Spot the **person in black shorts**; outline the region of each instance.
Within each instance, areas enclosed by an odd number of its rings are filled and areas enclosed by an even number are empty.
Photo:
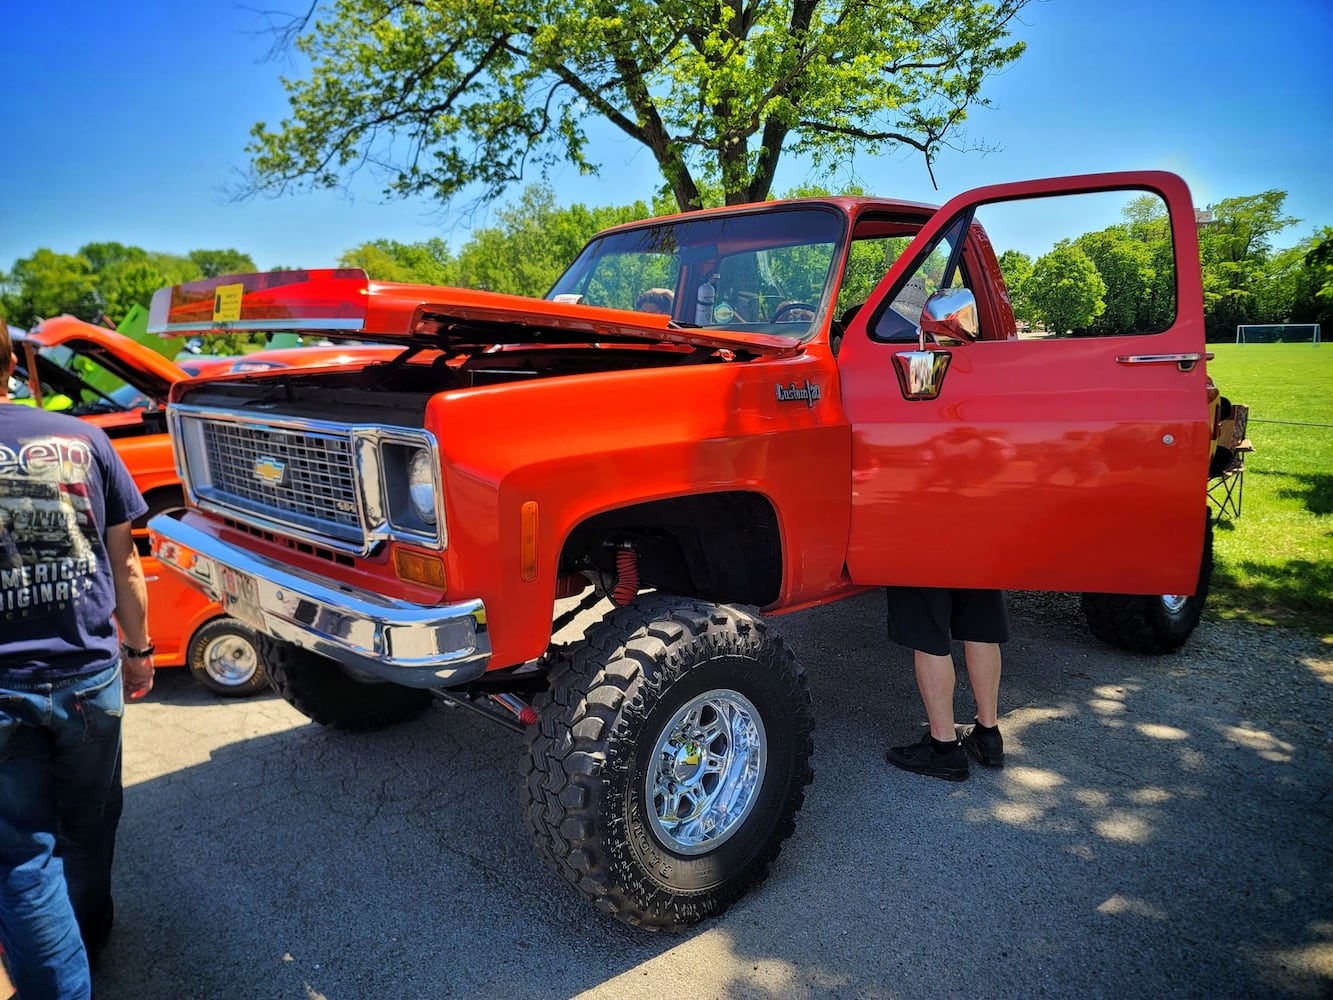
[[[916,680],[927,712],[929,730],[918,743],[888,748],[886,760],[900,769],[957,782],[968,778],[970,756],[986,767],[1003,767],[1003,741],[998,728],[998,698],[1001,669],[1000,644],[1008,640],[1007,611],[1003,591],[935,588],[887,587],[888,635],[894,643],[913,649]],[[952,639],[964,642],[965,663],[976,703],[975,722],[960,733],[954,723],[953,705],[956,677],[950,644]]]

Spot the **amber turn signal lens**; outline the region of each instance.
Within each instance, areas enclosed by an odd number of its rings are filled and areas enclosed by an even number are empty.
[[[538,504],[534,500],[523,503],[520,512],[520,565],[521,579],[525,582],[534,582],[537,577],[537,552]]]
[[[394,552],[394,566],[396,574],[401,581],[424,585],[442,591],[446,589],[447,577],[442,559],[438,556],[397,547]]]
[[[164,539],[156,535],[150,535],[151,554],[161,561],[174,565],[184,570],[192,570],[196,562],[196,555],[193,551],[183,547],[173,541]]]

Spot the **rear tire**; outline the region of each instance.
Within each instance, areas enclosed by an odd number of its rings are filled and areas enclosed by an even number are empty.
[[[1206,521],[1204,543],[1197,585],[1194,595],[1132,595],[1087,593],[1082,595],[1082,609],[1091,631],[1099,639],[1111,645],[1134,652],[1160,654],[1172,652],[1184,645],[1201,619],[1208,595],[1213,567],[1213,531],[1210,517]]]
[[[627,924],[653,930],[677,930],[719,913],[763,879],[791,832],[810,780],[813,722],[804,674],[782,642],[758,616],[745,609],[680,598],[648,597],[616,610],[592,629],[573,655],[558,656],[550,676],[550,691],[535,702],[540,722],[528,730],[528,758],[523,793],[525,816],[537,850],[551,868],[601,909]]]
[[[415,717],[430,704],[432,697],[428,690],[406,687],[389,683],[370,683],[354,679],[343,670],[336,661],[261,635],[261,652],[268,667],[271,684],[287,702],[316,723],[336,729],[360,731],[384,728]]]
[[[187,652],[187,664],[195,680],[210,691],[228,697],[245,697],[267,687],[269,682],[264,662],[259,650],[258,634],[249,626],[231,617],[217,617],[206,622],[192,635]]]

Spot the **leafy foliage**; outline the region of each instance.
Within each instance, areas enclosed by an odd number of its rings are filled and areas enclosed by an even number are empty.
[[[1031,259],[1025,254],[1016,250],[1006,250],[998,256],[997,262],[1009,293],[1011,306],[1016,321],[1035,324],[1036,318],[1026,294],[1026,284],[1032,273],[1033,265]]]
[[[879,282],[910,243],[910,237],[899,236],[882,238],[857,240],[850,246],[847,264],[839,292],[836,315],[841,317],[848,310],[865,302]]]
[[[188,258],[198,269],[200,278],[211,278],[229,274],[252,273],[258,270],[250,255],[231,249],[224,250],[195,250],[189,252]]]
[[[1333,228],[1324,227],[1322,237],[1306,238],[1288,250],[1273,251],[1272,236],[1299,221],[1282,214],[1285,192],[1273,190],[1257,195],[1227,199],[1209,208],[1198,227],[1208,340],[1230,341],[1238,323],[1288,322],[1329,324],[1333,319],[1333,249],[1329,249]],[[1165,328],[1175,314],[1174,263],[1168,218],[1161,200],[1152,196],[1135,197],[1123,210],[1125,222],[1077,237],[1072,243],[1088,257],[1105,285],[1104,308],[1081,332],[1095,335],[1129,332],[1151,332]],[[999,256],[1017,319],[1033,321],[1038,318],[1026,295],[1028,274],[1019,253],[1009,250]],[[1320,288],[1329,289],[1321,299]]]
[[[411,283],[450,284],[453,270],[449,265],[450,259],[447,246],[441,245],[442,255],[438,258],[423,254],[424,244],[406,244],[390,240],[374,240],[344,252],[338,259],[339,266],[363,269],[373,280]],[[431,274],[436,280],[427,280],[423,271]]]
[[[654,215],[654,208],[640,201],[628,206],[593,208],[578,204],[563,209],[557,206],[551,189],[536,185],[528,187],[518,203],[497,212],[497,225],[473,231],[471,239],[458,253],[456,285],[513,294],[543,296],[592,236],[606,228]]]
[[[66,313],[90,322],[119,323],[136,304],[146,309],[156,289],[181,282],[223,274],[257,270],[250,256],[234,250],[196,250],[185,257],[153,252],[115,242],[96,242],[85,245],[74,255],[59,254],[42,247],[30,257],[18,260],[8,274],[0,276],[0,309],[14,325],[27,328],[42,319]]]
[[[1333,227],[1324,226],[1319,234],[1310,240],[1303,258],[1305,280],[1301,287],[1301,293],[1310,318],[1296,321],[1314,321],[1326,326],[1333,326]]]
[[[549,186],[529,185],[516,203],[495,212],[495,224],[476,229],[456,253],[439,237],[413,244],[374,239],[344,252],[339,263],[365,269],[374,279],[481,288],[522,295],[542,296],[593,235],[607,227],[675,210],[671,198],[616,207],[558,206]],[[1282,215],[1283,191],[1226,200],[1213,208],[1213,221],[1199,227],[1209,336],[1214,341],[1232,340],[1236,322],[1320,323],[1333,329],[1333,227],[1327,227],[1287,250],[1271,250],[1272,236],[1293,221]],[[91,243],[68,255],[43,248],[16,262],[7,274],[0,274],[0,313],[16,326],[28,327],[41,318],[66,312],[91,321],[119,322],[136,304],[146,308],[156,288],[202,277],[257,270],[250,255],[233,249],[192,251],[184,257],[111,242]],[[1086,332],[1160,329],[1173,310],[1173,263],[1168,220],[1159,198],[1144,197],[1125,205],[1123,223],[1080,236],[1074,243],[1093,264],[1105,287],[1103,312],[1090,322]],[[835,316],[863,302],[903,249],[904,239],[860,240],[852,246]],[[999,257],[1017,319],[1035,324],[1039,316],[1026,291],[1033,261],[1011,249]],[[670,276],[644,272],[625,284],[624,294],[654,285],[671,285]],[[236,335],[234,344],[210,337],[209,350],[238,352],[255,345],[252,337]],[[823,187],[805,186],[785,193],[783,197],[818,197],[833,193]],[[860,196],[859,188],[840,193]]]
[[[361,267],[374,279],[482,289],[517,295],[541,297],[595,234],[614,225],[635,221],[668,210],[661,202],[651,206],[640,201],[628,206],[591,208],[582,204],[559,208],[551,188],[530,184],[516,204],[497,211],[495,225],[475,229],[466,244],[455,255],[441,238],[410,244],[387,240],[370,241],[344,253],[339,259],[340,266]],[[651,285],[650,275],[644,275],[636,291]]]
[[[1299,221],[1281,214],[1286,192],[1270,190],[1256,195],[1226,199],[1209,207],[1214,220],[1200,229],[1200,247],[1204,281],[1204,293],[1210,339],[1227,339],[1239,324],[1259,321],[1257,292],[1267,279],[1266,271],[1271,259],[1271,237],[1277,232]]]
[[[953,146],[970,107],[987,104],[981,90],[988,75],[1019,59],[1025,44],[1009,40],[1008,24],[1029,0],[828,0],[732,0],[703,4],[690,0],[511,0],[503,4],[453,0],[334,0],[326,7],[314,2],[285,32],[312,64],[308,80],[285,80],[292,114],[275,129],[260,121],[251,129],[252,191],[337,187],[346,175],[369,165],[383,176],[386,195],[427,195],[446,200],[471,187],[487,202],[536,172],[567,162],[588,175],[597,172],[585,121],[600,118],[651,154],[675,203],[682,209],[701,207],[712,185],[728,204],[765,200],[783,151],[809,154],[816,166],[843,161],[856,152],[884,153],[903,145],[919,150],[929,164],[942,145]]]
[[[1074,244],[1064,243],[1037,260],[1025,288],[1034,316],[1051,330],[1060,333],[1087,328],[1106,308],[1104,297],[1108,289],[1096,266],[1084,251]]]
[[[3,312],[8,322],[26,329],[38,318],[68,313],[90,319],[97,314],[96,279],[91,262],[83,255],[66,255],[45,248],[37,250],[31,257],[19,259],[4,280],[8,289],[3,297]]]

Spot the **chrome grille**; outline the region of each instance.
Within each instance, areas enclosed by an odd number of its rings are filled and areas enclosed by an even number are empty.
[[[351,436],[283,428],[262,424],[204,421],[202,439],[208,465],[208,498],[231,506],[302,525],[349,540],[362,539],[353,448]]]

